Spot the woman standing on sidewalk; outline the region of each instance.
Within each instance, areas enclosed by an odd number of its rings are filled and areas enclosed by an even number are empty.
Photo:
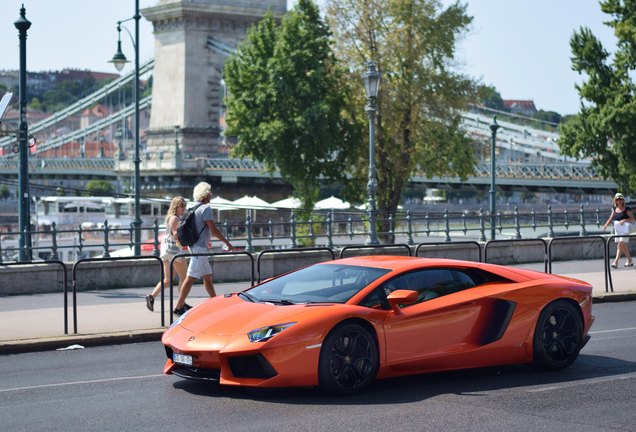
[[[616,194],[613,200],[614,206],[609,218],[603,227],[604,231],[610,223],[614,223],[615,234],[620,235],[628,235],[630,230],[629,226],[635,222],[634,216],[630,207],[626,205],[624,197],[621,193],[616,193]],[[633,261],[630,255],[628,244],[629,240],[629,237],[616,237],[617,249],[616,257],[610,267],[617,268],[621,252],[624,254],[627,260],[624,267],[633,267]]]
[[[160,253],[160,257],[163,262],[164,277],[163,282],[164,288],[170,285],[170,264],[174,256],[181,252],[182,248],[177,239],[177,230],[180,216],[184,214],[186,209],[186,202],[184,198],[180,196],[176,196],[172,200],[165,219],[166,229],[166,234],[161,244]],[[178,283],[180,284],[186,276],[186,262],[184,257],[180,257],[174,261],[173,267],[178,277]],[[154,303],[155,299],[161,290],[162,283],[160,280],[157,284],[151,294],[146,296],[146,306],[150,311],[154,311]]]

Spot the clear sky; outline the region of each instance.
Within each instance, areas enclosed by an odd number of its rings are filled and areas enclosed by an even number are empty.
[[[615,42],[610,28],[602,24],[608,18],[601,11],[597,0],[468,0],[468,13],[474,17],[471,31],[459,46],[458,58],[463,72],[497,88],[504,99],[533,99],[538,109],[557,111],[563,115],[578,112],[579,100],[573,84],[581,79],[571,69],[569,40],[574,30],[583,25],[591,28],[609,50],[613,49]],[[20,6],[24,3],[27,17],[32,23],[27,42],[27,68],[32,71],[53,70],[72,68],[111,72],[115,70],[108,61],[116,51],[116,22],[134,16],[134,0],[2,0],[0,7],[0,70],[19,69],[18,36],[13,23],[19,16]],[[152,57],[154,41],[151,24],[142,18],[140,28],[140,58],[142,62]],[[122,49],[129,60],[134,60],[134,50],[129,36],[122,31]],[[140,8],[156,5],[157,0],[140,0]],[[134,35],[134,21],[125,24]],[[130,71],[132,66],[128,65],[124,71]]]

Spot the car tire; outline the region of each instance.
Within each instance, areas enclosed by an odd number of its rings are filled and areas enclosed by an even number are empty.
[[[547,305],[541,313],[538,319],[534,334],[533,343],[534,365],[540,369],[549,370],[559,370],[565,368],[575,361],[582,346],[583,334],[583,325],[580,314],[572,304],[563,300],[558,300]]]
[[[319,384],[322,389],[331,393],[343,395],[352,394],[362,391],[372,383],[377,373],[379,365],[379,357],[377,344],[373,335],[364,326],[354,323],[338,325],[326,337],[321,348],[319,363]]]

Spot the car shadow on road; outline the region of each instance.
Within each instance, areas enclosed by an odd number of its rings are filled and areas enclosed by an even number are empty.
[[[262,389],[222,386],[215,382],[206,382],[179,380],[174,383],[174,388],[199,396],[218,397],[252,400],[281,404],[324,405],[391,404],[408,403],[425,400],[446,394],[450,394],[479,397],[490,393],[525,388],[531,391],[540,391],[556,387],[568,387],[596,380],[609,380],[616,376],[636,373],[636,363],[603,356],[581,354],[573,365],[563,371],[540,371],[528,365],[516,365],[414,375],[375,381],[365,392],[349,396],[335,396],[324,392],[317,388],[296,388]]]

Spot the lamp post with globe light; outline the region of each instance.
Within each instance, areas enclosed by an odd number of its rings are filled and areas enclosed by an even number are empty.
[[[31,22],[26,18],[24,5],[20,10],[20,18],[14,22],[14,25],[19,32],[19,123],[18,131],[19,173],[18,195],[19,205],[19,261],[27,261],[31,260],[31,237],[30,214],[30,201],[28,165],[28,155],[29,151],[28,140],[28,129],[26,113],[27,111],[27,88],[26,83],[27,79],[26,64],[26,47],[27,31],[31,26]]]
[[[362,78],[368,102],[365,110],[369,118],[369,168],[367,189],[368,193],[369,232],[368,238],[365,243],[367,245],[376,245],[380,243],[377,237],[375,189],[377,184],[376,176],[375,155],[375,116],[377,108],[377,99],[381,77],[380,71],[378,72],[374,61],[367,62],[367,70],[362,74]]]
[[[126,27],[123,27],[130,37],[134,47],[135,53],[135,57],[134,102],[134,132],[135,136],[134,169],[134,181],[133,179],[135,216],[133,221],[134,239],[134,255],[140,255],[141,245],[141,233],[140,229],[142,223],[140,215],[140,123],[139,116],[140,112],[139,105],[139,38],[139,21],[141,17],[139,11],[139,1],[135,0],[135,14],[133,17],[117,22],[118,40],[116,53],[110,61],[120,72],[128,61],[121,49],[121,24],[131,20],[135,20],[135,34],[134,39]]]

